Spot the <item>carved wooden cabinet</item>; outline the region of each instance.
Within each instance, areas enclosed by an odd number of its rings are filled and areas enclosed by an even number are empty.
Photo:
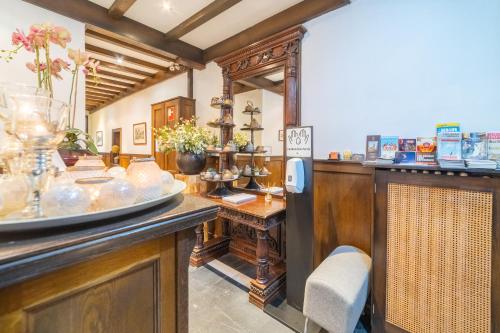
[[[190,119],[195,116],[195,99],[184,97],[178,97],[153,104],[151,105],[152,121],[152,129],[160,128],[166,125],[173,127],[181,119]],[[156,140],[152,140],[152,155],[155,157],[156,161],[161,168],[165,170],[170,170],[177,171],[177,168],[175,160],[176,156],[175,151],[167,154],[158,151]]]
[[[442,171],[392,169],[393,171],[376,169],[376,209],[372,243],[373,277],[372,332],[484,332],[500,332],[500,231],[499,227],[500,179],[495,174],[457,173]]]

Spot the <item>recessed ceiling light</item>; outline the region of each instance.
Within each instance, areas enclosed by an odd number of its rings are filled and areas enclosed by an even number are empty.
[[[172,10],[171,9],[171,4],[168,2],[164,1],[162,4],[162,6],[163,10],[168,11]]]
[[[117,64],[122,64],[123,62],[123,57],[117,56],[116,59]]]

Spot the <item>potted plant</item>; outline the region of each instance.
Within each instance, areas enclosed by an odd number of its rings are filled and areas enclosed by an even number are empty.
[[[182,120],[172,128],[168,126],[163,127],[155,130],[155,134],[158,144],[159,150],[167,153],[171,151],[177,151],[176,164],[181,173],[189,175],[199,174],[204,168],[206,164],[206,156],[205,151],[213,139],[209,131],[204,128],[196,126],[196,119],[186,120]]]
[[[68,57],[71,63],[61,58],[52,58],[50,52],[52,47],[56,46],[66,49],[68,44],[71,40],[71,34],[66,28],[45,23],[46,24],[35,24],[31,26],[27,35],[21,29],[16,29],[11,38],[14,48],[10,50],[0,50],[0,59],[10,62],[21,49],[34,54],[34,61],[26,64],[27,68],[35,74],[37,87],[45,89],[52,98],[54,94],[52,78],[62,80],[61,72],[68,71],[72,73],[71,88],[68,102],[69,110],[67,128],[64,141],[59,145],[59,150],[66,164],[71,167],[76,161],[78,155],[89,154],[99,154],[90,135],[74,127],[78,86],[78,80],[80,69],[86,76],[89,72],[93,73],[93,80],[98,84],[96,75],[100,61],[90,60],[88,54],[79,50],[68,49]],[[83,150],[81,144],[85,146]]]

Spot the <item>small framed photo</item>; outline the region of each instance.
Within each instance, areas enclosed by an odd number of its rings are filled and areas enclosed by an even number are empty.
[[[279,130],[278,139],[280,141],[284,141],[284,130]]]
[[[147,141],[146,122],[142,122],[142,123],[133,124],[133,144],[136,145],[147,145]]]
[[[103,146],[103,131],[96,131],[96,135],[95,139],[96,143],[96,146]]]

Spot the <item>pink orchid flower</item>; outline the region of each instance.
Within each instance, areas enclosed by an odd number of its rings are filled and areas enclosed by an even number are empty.
[[[23,44],[24,48],[29,52],[31,52],[34,50],[31,46],[31,42],[26,36],[23,31],[19,30],[21,29],[17,29],[15,30],[17,31],[12,34],[12,44],[16,46]]]
[[[37,72],[36,69],[36,64],[34,63],[26,63],[26,67],[31,71],[35,73]],[[40,71],[42,71],[46,69],[47,68],[46,64],[42,63],[40,63],[39,68]]]
[[[80,50],[68,49],[68,57],[77,65],[82,65],[89,61],[89,55],[86,53]]]
[[[71,35],[69,31],[66,28],[62,27],[54,27],[50,32],[50,41],[61,46],[61,47],[66,48],[67,43],[71,42]]]

